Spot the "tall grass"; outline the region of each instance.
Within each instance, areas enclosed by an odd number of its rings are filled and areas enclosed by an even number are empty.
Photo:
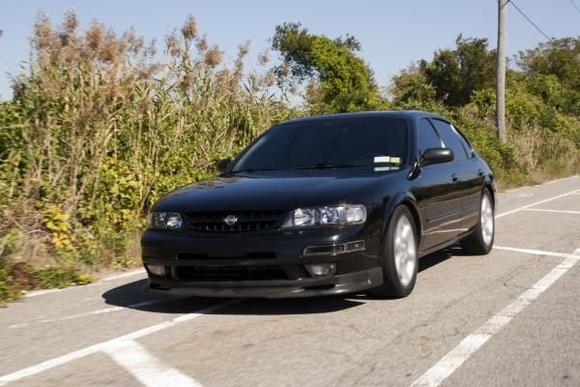
[[[211,175],[215,159],[236,153],[262,130],[294,114],[274,91],[274,75],[267,68],[267,56],[260,55],[263,72],[247,72],[242,65],[249,49],[247,44],[240,45],[238,55],[231,66],[222,62],[223,52],[197,31],[195,19],[189,18],[183,26],[166,37],[161,53],[132,30],[120,35],[95,22],[84,32],[79,31],[75,13],[67,13],[61,27],[55,28],[46,17],[39,17],[34,29],[32,59],[26,72],[14,79],[14,99],[0,105],[0,255],[35,265],[55,265],[85,270],[91,267],[131,264],[137,255],[134,246],[147,206],[166,191]]]

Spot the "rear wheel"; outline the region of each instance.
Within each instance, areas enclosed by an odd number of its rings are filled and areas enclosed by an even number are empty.
[[[399,206],[395,210],[387,228],[383,250],[382,264],[383,274],[383,285],[370,291],[372,295],[383,297],[400,298],[408,296],[412,291],[415,285],[417,274],[418,262],[416,229],[412,214],[406,206]]]
[[[472,234],[471,234],[461,241],[460,245],[465,253],[475,255],[483,255],[489,253],[493,246],[495,230],[494,208],[490,193],[486,188],[482,194],[480,209],[480,219]]]

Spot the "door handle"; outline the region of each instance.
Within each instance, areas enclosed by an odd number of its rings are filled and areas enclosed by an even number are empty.
[[[481,170],[478,170],[478,176],[483,176],[484,174],[483,170],[479,169]]]
[[[458,175],[454,173],[454,174],[451,175],[452,179],[453,182],[457,182],[459,180]]]

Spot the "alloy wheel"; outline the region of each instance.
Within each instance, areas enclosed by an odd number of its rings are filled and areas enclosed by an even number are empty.
[[[396,226],[394,238],[394,251],[395,265],[400,282],[402,286],[407,287],[411,282],[415,274],[417,263],[416,240],[413,226],[408,216],[404,215],[399,218]]]
[[[486,193],[482,198],[481,207],[481,216],[480,220],[481,228],[482,238],[486,246],[489,246],[493,238],[494,230],[494,219],[493,208],[489,197]]]

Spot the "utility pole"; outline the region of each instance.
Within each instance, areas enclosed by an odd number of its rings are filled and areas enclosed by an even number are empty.
[[[498,135],[501,142],[504,143],[507,141],[507,137],[505,123],[505,89],[506,67],[507,33],[507,11],[509,0],[498,0],[498,31],[497,54],[497,67],[496,102],[496,123],[498,131]]]

